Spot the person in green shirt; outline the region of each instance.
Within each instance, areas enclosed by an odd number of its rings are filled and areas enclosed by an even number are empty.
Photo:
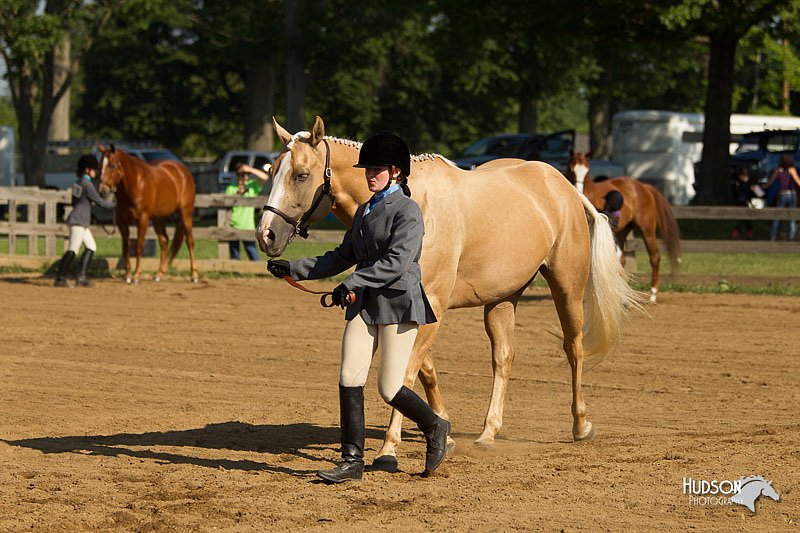
[[[226,187],[225,194],[236,195],[243,197],[255,197],[259,195],[268,176],[266,172],[241,163],[236,169],[237,183]],[[230,223],[231,228],[243,230],[255,230],[255,207],[249,206],[236,206],[232,208]],[[259,258],[257,248],[254,240],[243,240],[245,250],[250,260],[257,261]],[[239,240],[231,240],[229,244],[230,259],[240,260]],[[258,179],[248,179],[248,174],[252,174]]]

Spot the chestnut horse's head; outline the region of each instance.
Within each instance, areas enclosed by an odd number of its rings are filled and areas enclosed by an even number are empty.
[[[584,187],[590,168],[588,159],[584,154],[577,152],[572,154],[567,167],[566,177],[580,192],[584,192]]]
[[[116,151],[113,142],[108,149],[98,144],[98,148],[102,154],[100,166],[101,170],[100,184],[99,189],[102,194],[110,190],[114,191],[124,175],[124,171],[120,159],[120,152]]]
[[[327,215],[332,205],[332,199],[325,189],[326,179],[326,164],[329,164],[329,148],[324,140],[324,123],[318,115],[311,132],[299,132],[292,135],[282,127],[273,119],[274,129],[284,144],[284,148],[272,166],[269,173],[272,180],[272,188],[256,231],[256,236],[261,250],[271,257],[280,256],[293,237],[301,232],[308,223],[319,221]]]

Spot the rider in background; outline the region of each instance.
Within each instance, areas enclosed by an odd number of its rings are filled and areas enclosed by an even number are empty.
[[[422,212],[412,197],[406,181],[410,172],[410,154],[406,142],[393,133],[379,133],[364,141],[355,167],[365,169],[366,185],[374,194],[370,200],[357,209],[352,226],[337,248],[321,256],[293,261],[268,260],[269,271],[277,277],[291,276],[295,280],[318,279],[338,274],[355,265],[357,269],[332,291],[333,303],[347,308],[342,342],[339,393],[341,425],[341,461],[335,468],[318,472],[318,476],[331,484],[361,478],[363,474],[365,431],[363,391],[373,354],[380,347],[378,386],[380,395],[386,402],[415,423],[425,435],[427,445],[424,475],[430,474],[442,463],[451,424],[440,417],[412,390],[402,385],[419,326],[437,321],[423,289],[419,262],[424,231]],[[355,301],[349,302],[350,292],[356,293]]]
[[[777,180],[777,194],[775,198],[775,207],[792,208],[797,207],[797,192],[800,187],[800,177],[796,169],[796,165],[792,154],[788,152],[781,154],[779,167],[774,170],[769,180],[763,188],[767,191]],[[770,237],[771,241],[777,240],[780,227],[780,220],[773,220],[770,229]],[[787,238],[791,241],[795,239],[797,227],[796,220],[789,220],[788,225]]]
[[[72,210],[66,221],[69,228],[69,242],[67,250],[61,259],[57,276],[55,282],[55,287],[69,287],[66,278],[70,266],[82,244],[86,247],[80,258],[80,269],[77,281],[77,286],[88,287],[92,285],[87,276],[88,267],[96,250],[96,244],[89,227],[91,218],[91,204],[94,203],[109,210],[115,206],[114,200],[106,200],[102,198],[93,185],[91,180],[97,177],[99,166],[97,159],[92,154],[84,154],[78,161],[76,172],[77,179],[71,188],[72,196]]]
[[[621,210],[624,202],[622,194],[616,190],[610,190],[604,197],[604,205],[602,211],[608,218],[614,237],[618,255],[622,255],[622,243],[618,241],[617,233],[618,229],[619,219],[621,215]]]

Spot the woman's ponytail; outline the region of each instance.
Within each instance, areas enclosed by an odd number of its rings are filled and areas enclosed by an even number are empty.
[[[411,192],[407,182],[408,182],[408,177],[403,175],[399,181],[399,182],[404,194],[409,197],[411,197]]]

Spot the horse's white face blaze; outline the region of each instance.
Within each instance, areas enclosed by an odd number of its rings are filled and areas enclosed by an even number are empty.
[[[323,180],[324,164],[320,159],[317,149],[306,141],[311,138],[310,132],[298,132],[286,143],[286,150],[276,163],[274,168],[272,189],[266,205],[276,209],[299,221],[312,206],[316,191]],[[264,211],[256,230],[256,238],[262,251],[272,257],[280,256],[294,233],[295,229],[291,224],[272,211]]]
[[[575,186],[582,194],[584,190],[584,185],[586,176],[588,175],[589,169],[588,165],[582,162],[579,162],[573,167],[573,171],[575,175],[576,181]]]
[[[109,190],[114,191],[116,186],[123,176],[122,166],[116,153],[110,152],[103,152],[101,164],[101,173],[99,190],[104,193]]]

